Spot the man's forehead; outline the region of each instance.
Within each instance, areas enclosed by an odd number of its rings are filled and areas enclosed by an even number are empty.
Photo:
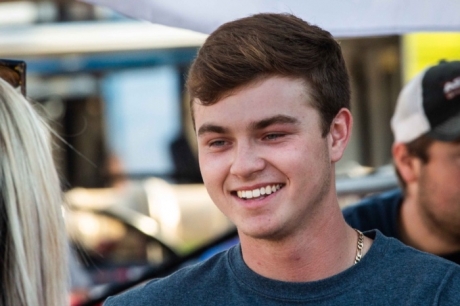
[[[197,97],[193,97],[191,100],[190,106],[193,107],[193,104],[206,105],[213,105],[226,98],[236,94],[243,90],[255,87],[260,84],[269,79],[287,79],[292,81],[301,83],[304,89],[305,94],[312,95],[313,93],[313,88],[310,81],[305,79],[304,77],[289,76],[285,76],[276,74],[265,74],[257,77],[251,80],[246,83],[242,84],[230,89],[227,89],[219,94],[215,94],[215,101],[204,101]]]
[[[195,130],[200,128],[197,124],[201,125],[205,123],[216,123],[220,124],[222,122],[214,122],[214,120],[220,116],[220,120],[231,122],[232,118],[246,122],[262,120],[266,118],[278,115],[292,115],[295,113],[286,109],[298,107],[299,101],[303,106],[315,108],[314,97],[310,94],[311,88],[302,78],[296,78],[275,76],[254,82],[251,82],[250,86],[241,87],[227,94],[216,102],[211,103],[203,101],[196,97],[190,101],[191,112]]]

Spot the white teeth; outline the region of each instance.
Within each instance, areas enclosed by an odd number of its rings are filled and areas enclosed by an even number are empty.
[[[252,190],[241,190],[237,191],[237,195],[239,198],[248,199],[257,198],[264,195],[269,195],[281,189],[281,184],[278,184],[274,185],[268,185],[268,186]]]
[[[265,187],[265,193],[267,194],[271,194],[272,193],[271,188],[272,187],[269,186]]]

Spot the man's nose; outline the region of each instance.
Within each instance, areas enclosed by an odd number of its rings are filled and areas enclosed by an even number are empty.
[[[230,173],[236,176],[244,178],[248,178],[264,169],[266,164],[265,160],[261,157],[256,145],[249,143],[239,143],[236,148],[233,158],[232,163],[230,170]]]

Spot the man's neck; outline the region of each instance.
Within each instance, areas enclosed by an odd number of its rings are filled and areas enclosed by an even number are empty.
[[[320,280],[342,272],[353,265],[357,246],[357,233],[345,223],[339,208],[337,212],[329,213],[323,222],[317,222],[318,226],[309,226],[307,230],[277,241],[252,238],[240,233],[241,244],[244,261],[253,271],[268,278],[284,281],[301,282]],[[372,241],[366,237],[365,246],[365,251],[368,250]]]

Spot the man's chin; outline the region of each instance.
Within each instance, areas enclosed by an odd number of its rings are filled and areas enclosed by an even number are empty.
[[[273,242],[282,240],[284,238],[288,235],[281,229],[273,227],[271,228],[267,228],[261,229],[260,227],[258,228],[244,228],[244,227],[239,229],[239,232],[249,238],[256,240],[260,240],[273,241]]]

